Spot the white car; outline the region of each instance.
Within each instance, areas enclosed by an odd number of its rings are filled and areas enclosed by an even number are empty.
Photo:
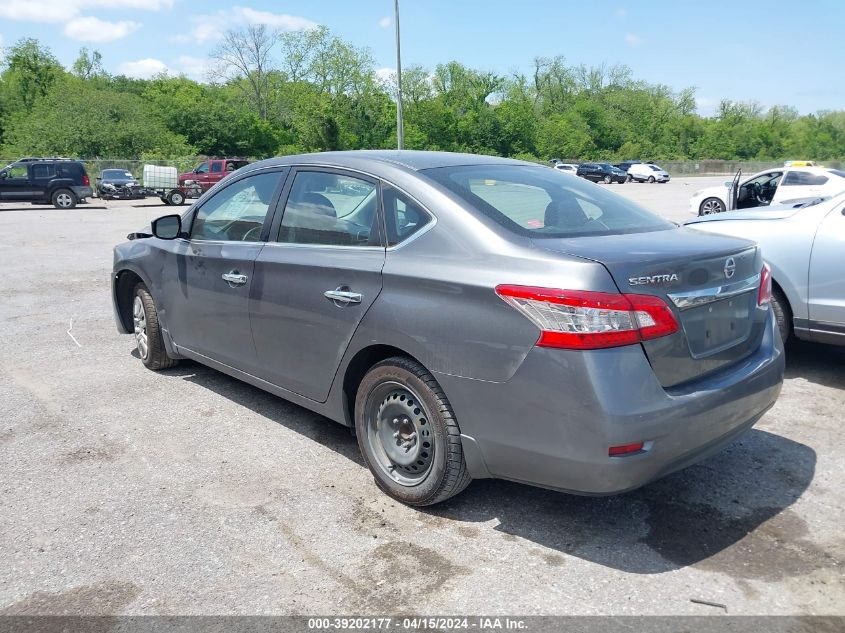
[[[764,207],[774,204],[796,204],[820,197],[831,197],[845,190],[845,171],[818,167],[804,167],[786,166],[757,173],[743,181],[739,171],[733,183],[727,182],[722,186],[711,187],[697,191],[690,199],[690,212],[694,215],[707,215],[728,210]],[[735,194],[731,186],[739,181]]]
[[[670,175],[665,170],[658,166],[651,163],[635,163],[627,169],[628,179],[640,182],[647,182],[651,183],[658,182],[664,183],[670,181]]]
[[[574,164],[558,162],[553,165],[554,169],[573,175],[576,175],[578,165]]]
[[[797,338],[836,345],[845,345],[845,277],[842,273],[843,252],[845,248],[845,192],[829,199],[812,201],[801,205],[773,205],[763,208],[734,211],[689,220],[685,225],[693,229],[748,239],[758,243],[770,268],[772,283],[772,306],[783,340],[793,333]],[[731,282],[726,282],[721,289],[725,297],[731,296]]]

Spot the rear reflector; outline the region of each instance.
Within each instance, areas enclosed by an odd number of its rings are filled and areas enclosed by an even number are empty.
[[[761,273],[760,287],[758,293],[758,305],[762,306],[770,303],[772,296],[772,285],[771,270],[768,264],[764,263]]]
[[[608,450],[608,456],[620,456],[640,452],[644,447],[644,442],[635,443],[611,447]]]
[[[653,295],[624,294],[553,289],[537,287],[509,285],[499,285],[496,289],[497,295],[532,321],[541,331],[537,346],[573,349],[597,349],[628,345],[672,334],[678,330],[678,324],[671,310],[663,300]]]

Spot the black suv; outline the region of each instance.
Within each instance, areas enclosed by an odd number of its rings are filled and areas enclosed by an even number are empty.
[[[603,182],[609,184],[613,182],[621,183],[625,183],[627,179],[627,174],[623,171],[607,163],[583,163],[578,166],[576,175],[594,182]]]
[[[88,174],[81,162],[69,159],[35,158],[26,158],[11,164],[0,170],[0,202],[30,202],[34,204],[51,204],[60,209],[74,208],[78,202],[94,195]]]

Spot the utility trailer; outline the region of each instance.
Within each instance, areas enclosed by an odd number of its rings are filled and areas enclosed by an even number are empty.
[[[162,202],[168,205],[183,205],[187,198],[195,198],[201,196],[202,190],[199,184],[187,181],[185,186],[179,188],[178,177],[178,171],[176,167],[153,165],[148,165],[143,166],[143,187],[149,195],[157,195]]]

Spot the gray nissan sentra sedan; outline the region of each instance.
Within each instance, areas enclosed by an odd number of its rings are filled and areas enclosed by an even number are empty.
[[[354,428],[361,451],[381,490],[411,506],[438,503],[458,493],[474,478],[497,477],[575,493],[601,495],[629,490],[707,457],[751,427],[776,402],[784,371],[782,344],[770,309],[771,281],[760,251],[753,242],[680,228],[596,185],[545,167],[507,159],[435,152],[360,151],[293,156],[257,162],[228,176],[181,215],[166,215],[115,248],[112,291],[118,329],[134,335],[141,359],[149,369],[166,369],[182,358],[193,359]]]

